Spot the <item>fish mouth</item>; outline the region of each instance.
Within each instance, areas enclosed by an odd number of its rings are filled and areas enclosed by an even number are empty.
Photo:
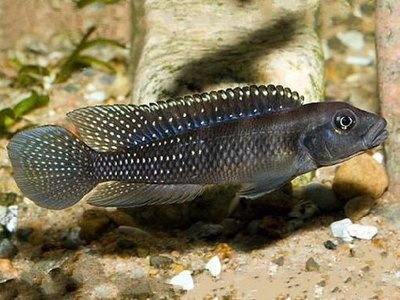
[[[365,148],[368,149],[373,148],[381,144],[386,140],[388,136],[388,132],[386,129],[387,122],[383,119],[381,119],[373,125],[368,131],[366,135],[364,136],[363,141]]]

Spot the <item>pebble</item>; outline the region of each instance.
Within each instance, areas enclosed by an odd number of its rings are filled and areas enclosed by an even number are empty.
[[[366,66],[373,64],[373,59],[372,57],[364,56],[348,56],[346,59],[346,63],[351,65]]]
[[[17,254],[18,250],[17,248],[9,239],[5,238],[0,241],[0,258],[11,258],[15,256]]]
[[[370,240],[378,233],[378,229],[374,226],[367,225],[353,224],[352,224],[348,226],[347,225],[346,230],[350,236],[360,239]]]
[[[337,245],[333,242],[330,240],[328,240],[324,242],[324,244],[325,248],[331,250],[335,250],[337,247]]]
[[[170,258],[165,256],[151,256],[149,262],[151,264],[149,265],[159,269],[170,267],[169,266],[173,263],[173,259]]]
[[[186,232],[188,237],[192,239],[198,239],[213,240],[217,238],[222,235],[224,228],[222,225],[218,224],[211,224],[205,223],[200,221],[192,225]]]
[[[305,268],[306,268],[306,271],[311,272],[315,271],[319,271],[320,267],[320,266],[312,257],[307,260]]]
[[[8,259],[0,259],[0,284],[17,277],[17,272],[14,268],[10,260]]]
[[[26,242],[28,241],[34,230],[30,227],[21,227],[23,228],[18,228],[16,232],[16,235],[19,240]]]
[[[80,234],[79,231],[75,230],[71,230],[64,236],[61,242],[64,248],[71,250],[75,250],[79,248],[82,242],[80,238]]]
[[[46,274],[42,280],[40,285],[42,293],[46,296],[56,297],[60,297],[65,293],[69,278],[64,272],[61,268],[54,268]]]
[[[119,226],[118,228],[118,232],[123,238],[132,242],[138,245],[142,244],[146,244],[152,240],[152,236],[147,232],[139,228],[131,226]]]
[[[367,154],[362,154],[345,162],[338,168],[334,177],[333,186],[334,191],[345,199],[350,199],[358,196],[369,195],[375,199],[378,199],[386,189],[388,185],[388,177],[384,168],[384,166],[377,162],[374,158]]]
[[[180,273],[172,278],[169,282],[171,285],[178,286],[185,290],[192,290],[194,287],[194,283],[193,278],[190,271],[186,270],[185,270]]]
[[[274,216],[270,215],[263,218],[258,226],[258,231],[264,235],[265,235],[272,238],[280,238],[288,235],[289,233],[289,228],[288,224],[286,220],[283,216]]]
[[[214,277],[218,277],[220,274],[222,270],[222,267],[221,262],[218,256],[213,256],[208,262],[205,267],[211,274]]]
[[[362,33],[358,31],[354,30],[349,30],[351,31],[343,32],[339,32],[337,35],[338,39],[347,47],[354,50],[361,50],[364,48],[365,44],[364,37]]]
[[[322,212],[327,212],[327,213],[331,212],[338,211],[343,208],[343,203],[339,200],[333,190],[329,188],[323,184],[319,183],[310,183],[304,187],[303,194],[304,198],[313,202],[318,208]]]
[[[17,220],[18,212],[18,205],[12,205],[8,206],[0,206],[0,225],[2,225],[10,232],[15,232],[17,228],[17,224],[18,218]]]
[[[0,240],[3,240],[1,239],[6,238],[8,233],[3,225],[0,225]]]
[[[367,196],[361,196],[350,199],[345,205],[344,207],[344,211],[347,218],[349,218],[353,221],[355,221],[359,220],[365,216],[370,212],[372,208],[375,204],[375,199],[370,196],[366,195]]]
[[[79,221],[79,225],[81,229],[80,236],[83,239],[89,242],[95,240],[99,238],[101,233],[103,233],[108,226],[110,222],[110,220],[107,215],[103,212],[99,210],[86,210]]]
[[[352,221],[349,219],[347,218],[342,220],[331,223],[330,228],[332,233],[334,237],[339,238],[345,241],[346,242],[351,242],[353,239],[349,234],[346,229],[348,226],[352,224]]]
[[[375,152],[372,156],[378,163],[382,164],[384,161],[384,155],[380,152]]]

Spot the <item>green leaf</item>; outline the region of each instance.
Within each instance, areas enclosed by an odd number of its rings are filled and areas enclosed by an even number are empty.
[[[13,109],[14,115],[16,119],[21,117],[26,114],[37,108],[42,107],[48,104],[49,100],[49,99],[48,95],[40,95],[34,91],[33,91],[31,95],[28,97],[24,99],[16,105],[15,105]]]
[[[37,83],[41,81],[44,76],[48,76],[50,74],[48,69],[47,68],[36,65],[27,65],[23,66],[19,69],[17,77],[15,81],[16,86],[21,87],[27,87]]]
[[[105,71],[108,71],[112,73],[115,73],[116,71],[113,66],[109,64],[110,63],[98,59],[94,57],[85,55],[82,55],[77,58],[77,63],[81,64],[79,65],[89,66],[95,68],[101,69]]]
[[[75,1],[78,8],[82,8],[93,3],[108,4],[113,4],[118,2],[121,0],[78,0],[76,1]]]
[[[102,38],[98,38],[86,42],[83,46],[82,44],[82,50],[92,47],[97,46],[110,46],[117,47],[125,49],[126,48],[125,45],[115,40]]]
[[[15,116],[13,110],[10,108],[6,108],[1,110],[0,111],[0,137],[5,135],[7,129],[15,123]]]

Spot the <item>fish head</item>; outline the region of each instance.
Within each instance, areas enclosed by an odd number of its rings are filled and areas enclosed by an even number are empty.
[[[388,135],[386,128],[387,123],[385,119],[375,114],[362,110],[343,102],[329,102],[315,104],[311,107],[310,112],[312,119],[308,121],[307,128],[302,141],[312,159],[317,166],[326,166],[339,163],[383,143],[386,139]]]

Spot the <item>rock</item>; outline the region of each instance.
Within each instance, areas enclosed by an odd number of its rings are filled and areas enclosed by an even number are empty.
[[[18,287],[17,280],[13,279],[2,282],[0,282],[0,299],[5,300],[20,299],[24,299],[20,297],[18,298],[16,297],[20,296],[18,294]],[[28,299],[32,299],[34,298],[30,298]],[[37,298],[35,299],[39,299],[41,298]]]
[[[367,196],[361,196],[350,199],[345,205],[344,207],[344,211],[347,218],[349,218],[353,221],[355,221],[359,220],[365,216],[370,212],[372,208],[375,204],[375,199],[370,196],[366,195]]]
[[[325,241],[324,244],[325,248],[331,250],[335,250],[337,247],[337,245],[333,242],[329,240]]]
[[[359,196],[368,195],[376,199],[380,197],[386,189],[388,185],[388,177],[384,168],[384,167],[368,154],[363,154],[343,163],[336,172],[333,183],[333,190],[345,199],[350,199]]]
[[[0,284],[17,277],[18,273],[14,268],[10,260],[8,259],[0,259]],[[1,300],[1,296],[0,298]]]
[[[173,262],[174,261],[170,258],[165,256],[151,256],[150,259],[150,266],[152,266],[159,269],[166,268],[172,264]]]
[[[18,250],[17,248],[9,239],[5,238],[0,241],[0,258],[11,258],[15,256],[17,254]]]
[[[16,235],[19,240],[26,242],[30,239],[29,238],[33,232],[34,231],[33,228],[29,227],[21,227],[23,228],[18,228],[16,232]]]
[[[89,242],[99,238],[100,234],[104,232],[110,223],[110,220],[107,215],[103,211],[97,210],[86,210],[83,214],[79,222],[79,227],[80,225],[81,230],[80,234],[81,238]]]
[[[223,220],[222,220],[220,224],[222,227],[223,225],[223,230],[222,234],[226,237],[230,238],[235,236],[242,228],[243,227],[243,223],[242,221],[231,218],[227,218]]]
[[[341,210],[343,208],[343,204],[336,196],[336,195],[331,188],[329,188],[323,184],[319,183],[310,183],[304,187],[303,194],[304,198],[313,202],[318,208],[322,212],[332,212]]]
[[[374,226],[355,224],[350,224],[346,229],[346,230],[350,236],[360,239],[363,239],[370,240],[376,235],[378,231],[376,227]]]
[[[339,32],[337,35],[338,39],[345,45],[349,48],[355,50],[361,50],[364,48],[365,44],[364,40],[364,36],[361,32],[354,30],[350,30],[352,31],[343,32]]]
[[[79,231],[75,230],[71,230],[63,237],[61,242],[63,247],[70,250],[75,250],[79,248],[82,242],[80,238],[80,234]]]
[[[127,226],[119,226],[118,229],[118,234],[123,238],[132,243],[132,245],[142,245],[140,244],[146,245],[152,242],[152,238],[151,234],[137,227]]]
[[[289,229],[288,224],[284,217],[280,216],[265,216],[261,221],[258,226],[258,231],[262,234],[272,238],[280,238],[288,235],[289,233]]]
[[[171,284],[175,286],[178,286],[185,290],[192,290],[194,287],[194,282],[190,271],[186,270],[185,270],[180,273],[172,278],[169,282]]]
[[[3,225],[0,225],[0,240],[1,240],[7,237],[8,233]]]
[[[348,226],[352,224],[352,221],[349,219],[347,218],[342,220],[331,223],[330,228],[332,233],[334,237],[339,238],[347,242],[351,242],[353,240],[351,236],[349,234],[346,229]]]
[[[221,262],[218,256],[213,256],[208,262],[205,267],[211,274],[214,277],[218,277],[220,274],[222,270],[222,267]]]
[[[127,213],[122,210],[118,210],[120,209],[117,210],[108,212],[108,215],[111,220],[119,226],[130,226],[132,227],[136,225],[136,224],[132,217]]]
[[[17,220],[18,210],[18,205],[12,205],[10,206],[0,206],[0,225],[3,225],[9,232],[13,232],[15,231],[17,227],[17,223],[18,219]]]
[[[42,293],[46,296],[49,297],[60,297],[65,294],[69,278],[63,271],[61,268],[54,268],[46,274],[42,280],[40,285]]]
[[[130,299],[149,299],[153,297],[154,293],[154,292],[149,282],[141,282],[133,287],[129,292]]]
[[[306,268],[306,271],[311,272],[315,271],[319,271],[320,267],[318,263],[317,263],[312,257],[307,260],[305,268]]]
[[[186,232],[187,236],[192,239],[198,239],[213,240],[221,236],[224,229],[222,225],[218,224],[210,224],[204,223],[200,221],[192,225]]]
[[[18,195],[10,192],[11,193],[0,193],[0,206],[3,206],[7,207],[13,205],[15,205],[17,201]]]
[[[272,260],[272,263],[276,265],[281,267],[282,265],[283,267],[285,259],[284,256],[279,256],[279,257]]]

